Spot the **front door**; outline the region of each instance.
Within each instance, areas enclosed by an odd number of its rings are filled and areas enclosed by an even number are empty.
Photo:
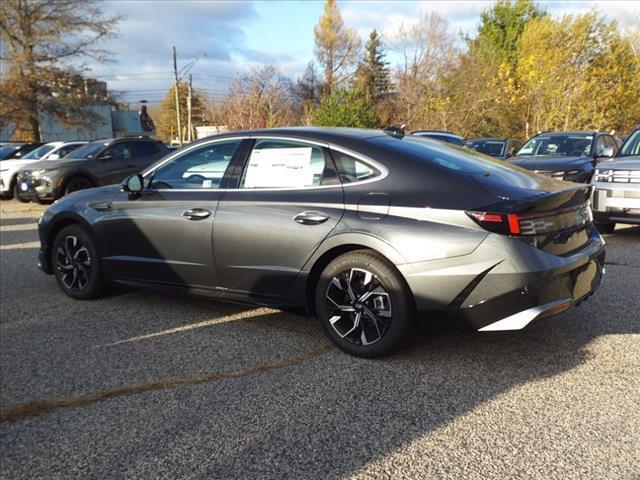
[[[219,204],[214,225],[214,247],[215,261],[221,286],[231,293],[250,293],[260,296],[282,296],[302,267],[339,221],[344,211],[343,193],[331,159],[324,146],[295,141],[262,138],[256,140],[239,178],[237,188],[226,191]]]
[[[242,140],[218,140],[188,148],[145,177],[148,188],[138,198],[115,201],[111,204],[108,230],[114,241],[107,246],[103,261],[106,273],[115,278],[144,282],[163,283],[208,289],[214,288],[218,283],[212,248],[212,230],[218,204],[223,192],[220,188],[225,173]]]

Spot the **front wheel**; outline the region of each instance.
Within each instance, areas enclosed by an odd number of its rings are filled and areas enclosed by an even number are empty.
[[[55,277],[58,284],[65,294],[76,299],[86,300],[100,297],[103,290],[103,278],[98,255],[91,237],[84,229],[77,225],[72,225],[62,229],[54,239],[52,251],[52,263]]]
[[[413,315],[413,301],[405,282],[401,275],[394,266],[380,256],[370,251],[362,250],[347,253],[336,258],[324,269],[317,284],[315,300],[316,313],[327,336],[342,350],[354,356],[373,358],[387,355],[401,346],[409,331]]]
[[[13,182],[12,194],[13,198],[17,200],[22,203],[27,203],[30,201],[27,199],[25,199],[20,196],[20,190],[17,181]]]

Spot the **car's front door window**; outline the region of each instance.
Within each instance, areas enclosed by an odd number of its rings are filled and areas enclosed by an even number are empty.
[[[195,148],[187,151],[158,168],[151,179],[150,187],[157,189],[216,189],[220,188],[221,181],[242,140],[233,140],[224,142],[217,142]]]

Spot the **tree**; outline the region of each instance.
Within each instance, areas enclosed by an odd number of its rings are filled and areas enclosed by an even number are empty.
[[[499,63],[504,61],[514,68],[518,57],[518,45],[527,24],[532,20],[545,16],[545,12],[537,7],[532,0],[499,0],[489,9],[481,13],[481,22],[478,28],[478,36],[469,42],[470,49],[480,50],[483,54],[493,56]]]
[[[156,131],[159,138],[166,142],[170,142],[178,136],[175,94],[175,86],[172,86],[169,90],[160,104],[158,120],[156,123]],[[207,107],[207,103],[204,96],[194,88],[192,94],[192,117],[194,125],[201,122],[208,122],[207,118],[208,114]],[[188,84],[185,82],[179,82],[179,88],[180,118],[183,132],[187,131],[188,119],[188,111],[187,107],[188,91]],[[183,139],[188,137],[183,134]]]
[[[311,111],[318,106],[322,97],[322,93],[324,89],[324,84],[321,77],[314,62],[310,62],[302,76],[298,78],[296,82],[292,87],[292,94],[296,102],[295,108],[297,118],[302,119],[304,123],[309,124]]]
[[[311,113],[311,120],[312,124],[320,126],[352,127],[357,128],[376,128],[379,122],[376,117],[373,105],[368,95],[362,90],[355,88],[348,89],[342,88],[329,95],[324,97],[317,108]]]
[[[40,122],[42,114],[51,114],[66,124],[78,124],[96,119],[83,107],[93,99],[78,74],[85,66],[79,62],[87,57],[99,61],[104,60],[106,53],[98,47],[99,42],[113,35],[114,29],[119,18],[104,16],[100,3],[95,1],[58,0],[54,1],[40,0],[4,0],[0,8],[0,28],[3,46],[0,59],[6,66],[1,83],[0,117],[15,122],[18,129],[28,132],[28,136],[35,141],[40,141]]]
[[[391,117],[391,107],[389,97],[393,87],[391,82],[389,64],[385,59],[385,55],[381,39],[377,31],[373,30],[370,35],[365,48],[363,57],[358,65],[355,76],[355,87],[367,93],[370,99],[382,124],[389,124]]]
[[[282,75],[278,67],[271,65],[267,66],[253,70],[249,76],[236,78],[232,83],[227,97],[223,103],[215,108],[215,118],[218,124],[227,126],[231,130],[240,129],[267,128],[291,125],[294,117],[291,96],[291,81]]]
[[[389,64],[385,59],[385,55],[381,39],[377,31],[373,30],[370,35],[366,45],[364,55],[357,68],[355,84],[365,91],[375,103],[386,97],[389,93],[392,87],[391,82]]]
[[[323,67],[325,76],[324,81],[325,93],[330,95],[335,89],[351,76],[352,72],[351,68],[356,59],[360,45],[360,39],[355,29],[349,28],[345,26],[335,0],[327,0],[324,6],[324,12],[314,29],[315,43],[314,51],[319,63]]]
[[[523,98],[534,130],[551,129],[614,129],[624,132],[633,127],[640,117],[640,103],[637,98],[637,93],[640,88],[640,61],[633,53],[630,43],[621,37],[615,22],[609,22],[595,11],[581,16],[566,16],[558,20],[547,18],[537,19],[528,24],[520,42],[518,67],[524,91]]]
[[[419,22],[407,28],[404,24],[401,24],[392,37],[391,44],[398,54],[401,60],[395,71],[395,110],[394,114],[396,122],[409,124],[413,129],[432,128],[448,129],[450,120],[447,112],[449,100],[443,86],[443,79],[455,64],[457,53],[454,39],[449,30],[449,23],[434,12],[423,15]]]

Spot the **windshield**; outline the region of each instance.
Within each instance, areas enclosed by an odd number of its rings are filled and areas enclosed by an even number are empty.
[[[626,141],[622,147],[618,156],[623,156],[640,155],[640,129],[633,132]]]
[[[33,150],[22,157],[24,159],[38,159],[40,158],[55,148],[55,145],[45,144]]]
[[[2,147],[0,147],[0,160],[4,160],[5,159],[19,148],[19,145],[6,145]]]
[[[65,157],[65,159],[73,159],[92,158],[108,144],[103,142],[92,142],[94,143],[89,143],[75,150]]]
[[[503,155],[504,146],[506,142],[497,140],[478,140],[476,141],[470,141],[466,142],[466,146],[481,153],[495,157],[499,157]]]
[[[556,135],[540,135],[535,137],[530,140],[518,151],[517,156],[549,155],[556,156],[589,156],[591,152],[591,147],[593,135],[570,134],[558,134]]]

